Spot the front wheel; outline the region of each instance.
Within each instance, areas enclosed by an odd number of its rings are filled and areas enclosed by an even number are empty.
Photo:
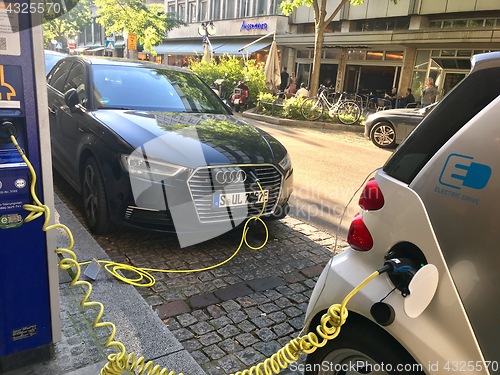
[[[301,107],[301,112],[303,116],[306,120],[314,121],[319,119],[323,115],[324,109],[323,104],[320,99],[316,98],[307,98],[303,103]]]
[[[377,328],[360,321],[353,322],[349,317],[339,335],[324,346],[318,349],[307,357],[304,375],[330,375],[383,374],[387,375],[404,374],[415,374],[424,375],[423,366],[418,364],[404,348],[384,331],[380,332]]]
[[[393,148],[396,144],[396,135],[394,127],[390,124],[385,122],[380,122],[374,126],[371,132],[370,138],[372,141],[372,143],[381,148]]]
[[[111,230],[111,224],[109,219],[107,202],[105,190],[104,181],[98,163],[94,158],[90,157],[86,162],[83,170],[82,191],[82,195],[84,215],[87,224],[91,232],[98,234],[103,234]]]
[[[360,119],[361,113],[361,109],[358,103],[354,101],[349,100],[341,103],[340,104],[338,109],[337,116],[340,122],[350,125],[356,123]]]

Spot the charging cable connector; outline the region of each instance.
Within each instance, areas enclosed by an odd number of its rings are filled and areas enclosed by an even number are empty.
[[[379,273],[383,273],[386,272],[393,275],[400,275],[405,274],[413,276],[416,272],[415,263],[411,259],[405,258],[393,258],[385,261],[383,267],[378,270]]]

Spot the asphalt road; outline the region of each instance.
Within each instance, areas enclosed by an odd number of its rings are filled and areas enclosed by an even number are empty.
[[[364,182],[377,168],[381,167],[392,153],[392,150],[384,150],[376,147],[360,133],[325,130],[318,130],[271,125],[252,119],[244,119],[269,133],[282,142],[289,151],[294,169],[294,189],[291,202],[291,215],[333,234],[337,232],[346,204],[352,199],[352,203],[348,207],[341,224],[339,235],[344,238],[353,217],[358,211],[359,188],[364,186]]]

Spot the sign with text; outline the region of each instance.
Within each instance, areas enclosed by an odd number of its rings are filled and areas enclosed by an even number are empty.
[[[127,49],[130,50],[136,50],[137,48],[137,35],[132,33],[129,33],[128,36]]]

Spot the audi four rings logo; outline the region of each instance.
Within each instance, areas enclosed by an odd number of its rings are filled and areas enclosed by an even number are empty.
[[[216,182],[220,184],[241,183],[246,181],[247,176],[244,170],[238,169],[218,169],[215,173],[215,178]]]

